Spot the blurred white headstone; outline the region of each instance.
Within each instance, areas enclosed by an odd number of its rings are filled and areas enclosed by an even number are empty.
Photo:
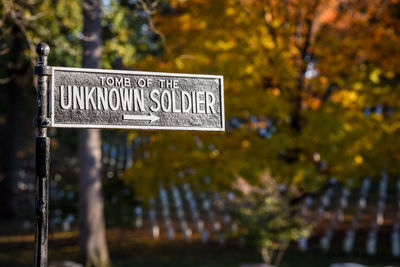
[[[313,203],[313,198],[309,196],[307,196],[305,200],[305,202],[306,206],[310,207]]]
[[[395,257],[399,257],[400,255],[400,239],[399,232],[397,231],[393,231],[391,234],[391,247],[392,255]]]
[[[167,227],[172,227],[172,221],[170,217],[166,217],[164,220],[166,228]]]
[[[368,255],[375,255],[376,253],[376,247],[377,243],[376,236],[376,232],[372,231],[371,230],[368,234],[368,237],[366,243],[366,250]]]
[[[143,212],[143,211],[142,207],[138,206],[136,207],[135,208],[135,215],[138,216],[142,216]]]
[[[340,206],[342,209],[346,209],[348,206],[348,201],[347,197],[343,196],[341,196],[340,199]]]
[[[159,226],[155,224],[156,225],[152,225],[152,236],[154,239],[158,239],[160,234],[160,230]]]
[[[174,239],[175,235],[175,233],[172,227],[167,227],[167,236],[168,240],[170,240]]]
[[[324,207],[325,206],[321,205],[318,207],[318,213],[319,217],[322,217],[325,211]]]
[[[169,217],[170,213],[169,214],[169,209],[168,209],[164,207],[162,209],[162,215],[164,218]]]
[[[143,222],[142,217],[136,217],[135,220],[135,227],[137,228],[141,228],[143,226]]]
[[[228,191],[227,198],[229,201],[233,201],[235,198],[235,196],[234,192],[230,191],[229,193]]]
[[[135,222],[135,227],[139,228],[142,227],[143,223],[143,219],[142,218],[143,214],[143,210],[142,207],[138,206],[136,207],[135,208],[135,217],[136,215]]]
[[[193,221],[197,221],[199,218],[199,213],[197,209],[198,208],[195,208],[193,209],[191,215],[192,213],[192,217]]]
[[[237,223],[232,223],[231,228],[233,233],[236,233],[238,231],[238,227]]]
[[[325,235],[321,237],[320,242],[320,246],[322,250],[327,251],[330,249],[330,240],[328,236]]]
[[[209,235],[208,231],[204,229],[203,230],[201,233],[201,239],[203,244],[207,244],[208,243]]]
[[[64,220],[62,224],[62,228],[64,232],[72,230],[71,229],[71,225],[69,221],[68,220]]]
[[[344,213],[342,209],[341,208],[337,210],[337,219],[339,222],[343,222],[344,220]]]
[[[376,216],[376,223],[381,226],[382,224],[383,226],[384,220],[383,212],[379,211],[378,212]]]
[[[216,231],[216,232],[221,230],[221,225],[219,221],[215,221],[213,224],[213,230]]]
[[[186,221],[182,220],[180,223],[180,225],[183,233],[188,227],[188,223]]]
[[[196,224],[198,232],[202,232],[204,228],[204,222],[202,220],[198,220]]]
[[[203,209],[205,210],[209,210],[210,208],[210,201],[207,199],[206,198],[203,202]]]
[[[74,220],[74,215],[70,214],[63,220],[62,227],[63,231],[70,231],[71,229],[71,225]]]
[[[302,236],[302,237],[299,238],[298,245],[299,250],[303,252],[307,251],[308,247],[308,240],[307,238]]]
[[[379,197],[382,198],[386,198],[387,194],[387,181],[383,180],[380,181],[379,190]]]
[[[156,211],[153,209],[152,208],[149,212],[149,218],[151,222],[155,222],[156,218]]]
[[[354,243],[354,231],[350,230],[349,229],[346,233],[345,237],[343,241],[343,250],[347,253],[349,253],[353,251]]]
[[[322,204],[324,207],[328,207],[330,204],[330,199],[329,195],[325,194],[324,194],[321,200]]]
[[[191,239],[192,235],[192,231],[191,229],[187,227],[184,231],[184,236],[187,241]]]
[[[223,220],[225,224],[229,224],[231,222],[231,218],[230,215],[226,214],[225,214],[223,218]]]
[[[182,208],[180,206],[177,210],[177,216],[179,219],[183,219],[184,217],[184,212]]]
[[[365,197],[361,197],[359,200],[359,207],[362,211],[363,210],[366,208],[367,203]]]
[[[361,195],[365,197],[368,193],[370,186],[370,182],[369,178],[365,178],[364,180],[363,178],[361,190]]]
[[[385,203],[384,199],[379,199],[377,207],[378,211],[384,211],[385,207]]]

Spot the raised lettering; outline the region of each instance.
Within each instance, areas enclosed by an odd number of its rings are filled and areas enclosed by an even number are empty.
[[[116,76],[115,80],[115,84],[116,86],[120,86],[120,87],[124,86],[123,83],[123,78],[122,77],[118,78]]]
[[[166,90],[164,90],[161,94],[161,107],[162,111],[167,112],[171,112],[171,95],[170,91]]]
[[[133,98],[133,94],[132,89],[119,88],[121,89],[119,89],[121,100],[121,106],[123,111],[129,110],[127,111],[132,111]]]
[[[181,111],[182,110],[177,107],[176,106],[178,101],[176,101],[176,94],[175,90],[172,90],[171,95],[172,93],[172,112],[175,113],[180,113]]]
[[[145,79],[142,78],[137,81],[137,85],[142,88],[146,86],[146,82]]]
[[[214,108],[215,102],[215,97],[213,93],[211,92],[206,92],[205,100],[206,102],[206,113],[216,114],[216,112]]]
[[[150,110],[154,112],[158,112],[160,109],[160,103],[158,99],[158,98],[160,94],[158,90],[156,89],[155,89],[150,92],[150,98],[155,104],[155,106],[152,105],[150,108]]]
[[[100,76],[99,79],[100,77],[101,85],[105,85],[104,84],[105,77]]]
[[[192,94],[192,109],[193,107],[192,112],[195,113],[196,113],[196,92],[193,91],[191,94]]]
[[[62,84],[60,87],[60,100],[61,108],[64,109],[70,109],[72,105],[72,90],[71,86],[67,86],[68,95],[67,96],[67,104],[64,103],[65,99],[64,94],[64,87]]]
[[[88,110],[89,108],[89,101],[92,106],[93,109],[96,110],[96,104],[93,98],[93,94],[96,88],[97,87],[92,87],[92,88],[89,92],[89,88],[87,87],[85,87],[85,109]]]
[[[179,89],[178,82],[178,80],[173,80],[173,88],[175,89]]]
[[[131,82],[129,78],[124,78],[124,86],[126,87],[130,87],[131,86]]]
[[[109,85],[113,86],[114,84],[114,79],[111,77],[107,77],[106,80],[107,85]]]
[[[197,113],[201,114],[205,114],[205,104],[204,93],[206,92],[197,91],[199,92],[196,92],[197,103],[196,104]],[[203,97],[202,99],[200,98],[201,96]]]
[[[144,93],[143,90],[134,89],[134,98],[135,102],[134,105],[135,111],[138,111],[138,107],[139,107],[140,111],[145,111]]]
[[[110,109],[114,111],[119,109],[120,105],[120,98],[118,92],[119,91],[115,88],[112,88],[109,92],[108,101],[109,99],[109,105]],[[114,97],[114,101],[113,99]]]
[[[191,98],[189,93],[185,91],[182,91],[181,102],[182,100],[182,106],[181,104],[182,112],[184,113],[189,113],[192,107],[192,103]],[[186,104],[187,102],[187,106]]]
[[[79,109],[84,109],[84,88],[85,87],[81,86],[78,88],[77,86],[73,86],[73,109],[77,109],[79,105]]]
[[[104,88],[104,93],[102,89],[103,88],[97,87],[97,101],[98,105],[97,107],[99,111],[100,109],[100,105],[104,106],[103,107],[103,110],[108,110],[108,89],[106,88]]]

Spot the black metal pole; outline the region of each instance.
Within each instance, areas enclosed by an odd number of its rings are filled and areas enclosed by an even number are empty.
[[[37,129],[35,155],[36,192],[35,221],[35,267],[48,267],[48,206],[49,184],[50,152],[50,139],[47,135],[47,128],[45,127],[47,123],[48,107],[47,101],[48,77],[51,74],[50,69],[47,65],[47,57],[50,51],[49,45],[40,42],[35,49],[38,55],[37,61],[37,65],[35,68],[35,72],[38,76],[37,99],[37,112],[36,125]]]

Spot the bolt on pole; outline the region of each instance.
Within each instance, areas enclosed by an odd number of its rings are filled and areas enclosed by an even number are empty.
[[[48,78],[51,74],[50,69],[47,65],[47,57],[50,51],[49,45],[40,42],[35,49],[38,55],[37,62],[34,71],[38,76],[37,99],[37,116],[35,121],[35,125],[37,128],[35,154],[36,193],[35,216],[35,267],[48,267],[48,213],[49,191],[50,146],[50,139],[47,135],[47,127],[46,129],[48,110],[47,92],[48,86]]]

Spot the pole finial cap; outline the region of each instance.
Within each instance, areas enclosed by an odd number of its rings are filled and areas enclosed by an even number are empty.
[[[42,42],[40,43],[36,46],[36,51],[39,56],[48,56],[48,55],[50,52],[50,48],[46,43]]]

